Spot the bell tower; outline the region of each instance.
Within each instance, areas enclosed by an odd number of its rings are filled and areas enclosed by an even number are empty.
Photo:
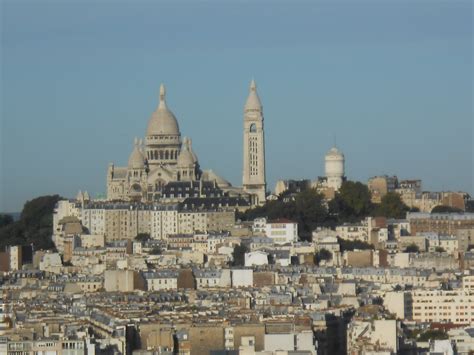
[[[265,155],[264,132],[264,126],[263,111],[260,99],[257,93],[256,84],[252,79],[250,86],[250,91],[244,109],[243,160],[243,190],[252,195],[252,205],[261,205],[265,203],[266,199]]]

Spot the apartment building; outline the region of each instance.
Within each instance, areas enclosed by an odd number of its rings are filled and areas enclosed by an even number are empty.
[[[452,323],[460,325],[465,324],[470,324],[474,322],[474,292],[470,290],[462,289],[456,290],[417,290],[412,292],[412,307],[413,320],[417,322],[427,322]]]

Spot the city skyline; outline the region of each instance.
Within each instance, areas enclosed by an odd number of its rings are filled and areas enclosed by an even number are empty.
[[[278,179],[297,178],[312,179],[323,174],[324,155],[332,147],[334,134],[346,158],[347,178],[366,182],[369,177],[382,174],[397,175],[401,178],[421,178],[427,190],[463,190],[473,195],[472,82],[472,35],[470,29],[469,2],[427,5],[420,2],[412,5],[389,2],[379,5],[362,2],[360,8],[323,2],[313,5],[299,3],[295,8],[280,4],[270,11],[260,4],[237,7],[215,6],[219,19],[205,26],[194,18],[210,18],[211,4],[187,7],[165,3],[154,6],[146,2],[129,13],[125,4],[111,10],[105,3],[96,5],[72,4],[59,6],[47,2],[39,7],[4,2],[3,41],[1,195],[0,211],[18,212],[25,201],[39,195],[56,193],[72,198],[79,189],[86,189],[93,195],[106,192],[105,168],[109,162],[125,163],[136,136],[142,137],[148,118],[156,105],[160,81],[167,85],[170,106],[180,122],[183,135],[191,136],[202,166],[215,168],[219,174],[237,186],[241,186],[242,116],[249,81],[254,77],[258,83],[265,114],[267,174],[268,189],[272,191]],[[154,24],[148,12],[161,8],[167,15],[156,33],[150,34]],[[123,31],[122,25],[143,15],[144,21],[133,30]],[[235,17],[248,20],[255,25],[240,27]],[[280,28],[283,19],[290,25],[288,30]],[[372,26],[378,26],[379,35],[371,34]],[[143,39],[144,43],[136,47],[134,40]],[[341,20],[347,21],[343,27],[337,27]],[[266,21],[257,22],[260,14]]]

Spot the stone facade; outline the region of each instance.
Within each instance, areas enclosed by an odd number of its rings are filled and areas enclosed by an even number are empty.
[[[265,199],[265,170],[263,128],[263,119],[261,105],[255,90],[255,85],[252,81],[250,94],[245,107],[245,114],[244,135],[246,142],[244,146],[244,189],[234,187],[227,181],[210,170],[201,170],[197,156],[192,147],[191,138],[182,137],[177,119],[166,103],[164,85],[160,86],[159,105],[150,117],[144,140],[136,138],[126,167],[120,167],[110,162],[107,173],[107,200],[112,201],[130,201],[153,202],[162,199],[165,187],[171,182],[213,182],[216,186],[232,196],[246,196],[255,203],[263,203]],[[182,202],[186,197],[182,196],[175,196],[175,202]]]

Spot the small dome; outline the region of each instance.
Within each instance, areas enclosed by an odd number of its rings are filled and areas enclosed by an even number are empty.
[[[336,148],[337,147],[332,147],[328,152],[326,155],[326,158],[344,158],[344,157],[343,153]]]
[[[252,80],[250,86],[250,91],[244,109],[246,111],[258,110],[261,111],[262,109],[262,105],[256,89],[256,84],[254,80]]]
[[[150,119],[148,123],[147,132],[146,131],[147,136],[160,135],[180,135],[179,126],[176,118],[174,115],[167,107],[165,99],[165,90],[164,85],[160,85],[160,94],[159,105],[157,109],[153,112]]]
[[[182,148],[178,157],[177,161],[177,165],[181,167],[186,167],[193,166],[197,161],[197,159],[195,159],[195,156],[190,148],[188,139],[185,137],[183,140]]]
[[[230,187],[232,186],[231,183],[215,173],[213,170],[210,169],[203,172],[203,174],[202,179],[208,181],[216,181],[217,185],[221,188],[226,187]]]
[[[144,156],[139,147],[137,139],[135,139],[134,149],[133,150],[129,158],[128,163],[128,168],[131,169],[141,169],[145,168],[145,165],[146,161]]]

